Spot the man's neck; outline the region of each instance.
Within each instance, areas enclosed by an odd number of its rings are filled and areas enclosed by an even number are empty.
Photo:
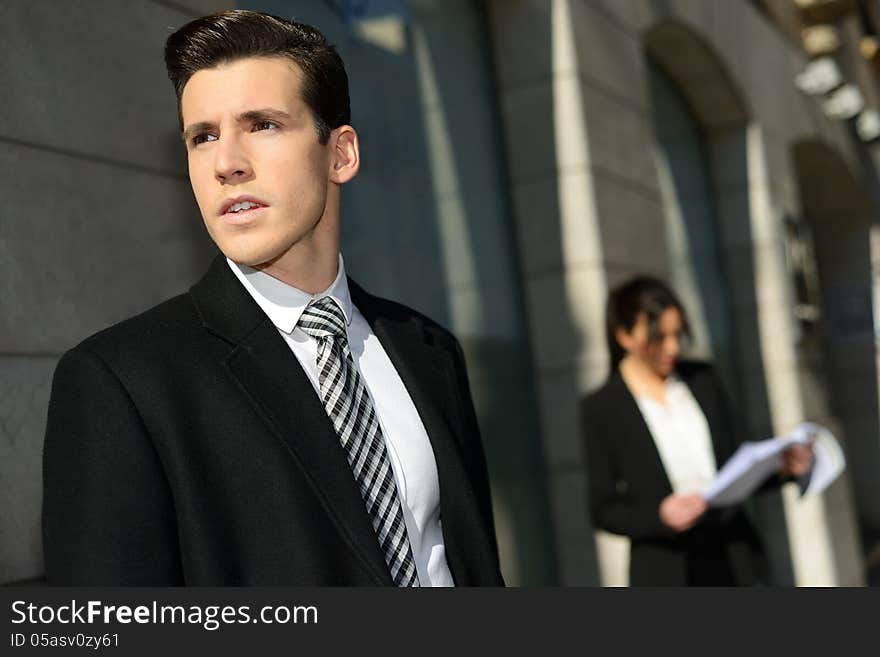
[[[280,281],[309,294],[316,294],[327,290],[333,283],[338,273],[339,249],[339,225],[338,214],[333,212],[324,215],[311,232],[303,237],[283,254],[271,261],[254,267]]]
[[[333,283],[338,273],[338,248],[335,252],[302,254],[306,257],[288,257],[294,255],[289,252],[282,257],[271,262],[253,267],[286,284],[310,294],[316,294],[327,290]]]

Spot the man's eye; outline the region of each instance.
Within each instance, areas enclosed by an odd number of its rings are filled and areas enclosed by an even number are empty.
[[[212,141],[216,140],[216,136],[209,133],[204,133],[193,136],[191,141],[193,146],[196,146],[204,142],[208,141]]]
[[[278,128],[278,125],[272,121],[265,120],[267,121],[261,121],[254,123],[253,127],[253,131],[269,130]]]

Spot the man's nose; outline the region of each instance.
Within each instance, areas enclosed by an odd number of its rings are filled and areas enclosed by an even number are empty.
[[[237,137],[233,135],[221,137],[215,150],[215,177],[221,184],[236,184],[250,179],[252,175],[252,166],[245,150]]]

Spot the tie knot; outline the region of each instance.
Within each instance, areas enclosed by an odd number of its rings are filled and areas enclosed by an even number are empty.
[[[298,325],[308,334],[317,339],[330,337],[341,338],[346,338],[346,323],[344,314],[338,304],[331,297],[323,297],[311,302],[302,313]]]

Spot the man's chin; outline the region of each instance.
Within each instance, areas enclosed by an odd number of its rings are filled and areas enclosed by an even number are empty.
[[[277,233],[270,230],[236,235],[221,232],[217,234],[212,233],[211,237],[221,252],[230,260],[238,265],[261,269],[274,265],[289,256],[294,249],[302,243],[304,238],[301,234]]]
[[[226,257],[237,265],[246,266],[254,269],[258,269],[274,261],[278,256],[277,254],[258,251],[253,251],[243,250],[239,248],[231,248],[227,245],[217,245]]]

